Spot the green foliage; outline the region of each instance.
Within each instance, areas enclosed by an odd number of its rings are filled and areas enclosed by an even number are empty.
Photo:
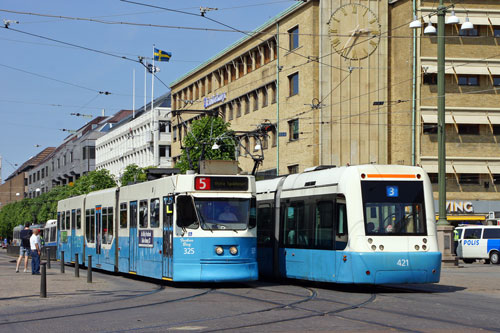
[[[192,164],[192,169],[198,170],[199,162],[202,151],[204,146],[204,160],[235,160],[235,145],[237,145],[233,132],[229,128],[231,124],[224,122],[223,118],[215,117],[208,117],[208,116],[192,122],[191,127],[191,131],[183,139],[183,149],[182,154],[179,160],[176,164],[176,168],[179,168],[181,172],[191,169],[188,158],[188,153]],[[215,142],[221,147],[216,150],[211,149]]]
[[[21,201],[5,205],[0,211],[0,236],[12,238],[12,231],[15,226],[27,223],[44,223],[49,219],[55,219],[57,215],[57,205],[58,201],[66,198],[116,186],[115,182],[109,171],[104,169],[91,172],[75,181],[73,186],[68,185],[55,187],[50,191],[34,198],[26,198]]]
[[[135,182],[143,182],[147,180],[146,170],[153,167],[143,168],[140,167],[135,164],[131,164],[126,167],[124,172],[121,178],[120,177],[120,182],[122,186],[125,186],[129,184],[133,184]]]

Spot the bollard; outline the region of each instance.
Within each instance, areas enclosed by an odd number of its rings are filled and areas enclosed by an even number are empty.
[[[46,288],[46,263],[41,263],[41,279],[40,292],[40,296],[41,298],[45,298],[47,297]]]
[[[75,277],[79,277],[79,254],[77,253],[75,253]]]
[[[46,248],[47,250],[47,269],[50,269],[51,268],[50,257],[50,248]]]
[[[65,273],[64,260],[64,251],[61,251],[61,260],[60,271],[61,273]]]
[[[92,257],[90,254],[88,257],[88,263],[87,268],[88,266],[87,273],[87,283],[92,283]]]

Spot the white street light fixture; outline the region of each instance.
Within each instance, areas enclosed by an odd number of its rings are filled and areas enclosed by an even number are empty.
[[[262,149],[261,145],[260,144],[256,144],[258,145],[255,145],[254,150],[256,150],[257,151]]]
[[[461,30],[470,30],[474,29],[474,26],[470,21],[468,16],[467,15],[465,21],[461,26]]]
[[[453,9],[451,12],[451,16],[447,18],[446,24],[458,24],[460,23],[460,19],[455,15],[455,11]]]
[[[436,34],[436,29],[429,20],[427,27],[424,30],[424,34],[433,35],[431,34]]]
[[[421,28],[422,25],[420,20],[418,19],[416,15],[414,15],[414,20],[410,23],[409,27],[413,29],[420,28]]]
[[[221,147],[216,143],[214,143],[212,147],[212,150],[217,150]]]

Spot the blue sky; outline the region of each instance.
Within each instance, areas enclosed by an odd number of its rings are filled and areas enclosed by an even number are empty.
[[[136,109],[144,104],[144,69],[139,63],[93,52],[27,34],[34,34],[48,38],[121,56],[136,60],[138,56],[152,57],[154,43],[158,48],[172,53],[171,61],[159,64],[161,71],[156,75],[167,85],[244,36],[240,32],[207,31],[202,29],[229,29],[200,16],[200,7],[219,8],[205,15],[242,31],[251,31],[296,2],[292,0],[185,0],[181,1],[165,0],[129,0],[136,2],[196,14],[191,15],[114,0],[45,0],[5,0],[0,3],[0,24],[6,19],[20,22],[0,31],[0,154],[3,160],[2,180],[13,172],[16,164],[20,165],[46,147],[57,147],[68,134],[60,129],[78,129],[91,119],[69,115],[77,113],[99,116],[104,108],[106,115],[111,115],[122,109],[132,109],[133,73],[135,68]],[[74,20],[13,13],[11,11],[38,14],[119,22],[172,26],[176,28],[147,27],[124,24],[105,24],[81,20]],[[169,91],[159,82],[155,81],[155,98]],[[151,77],[147,78],[147,101],[151,100]],[[112,95],[102,95],[98,91],[109,91]]]

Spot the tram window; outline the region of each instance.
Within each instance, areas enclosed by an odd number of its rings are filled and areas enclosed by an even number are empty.
[[[136,201],[132,201],[131,203],[130,201],[130,213],[129,211],[130,217],[129,215],[130,221],[130,228],[137,228],[137,203]]]
[[[305,234],[304,225],[304,202],[293,202],[290,206],[286,207],[286,211],[284,218],[285,228],[284,241],[285,245],[307,245],[307,238]]]
[[[256,227],[257,223],[257,218],[256,213],[257,215],[256,202],[256,198],[252,198],[250,204],[251,205],[250,208],[249,221],[248,228],[251,229]]]
[[[333,208],[333,202],[329,201],[321,201],[317,203],[315,211],[315,239],[314,248],[333,249]]]
[[[348,239],[347,235],[348,231],[347,226],[347,220],[346,203],[337,203],[337,228],[335,242],[335,250],[344,250],[347,245],[347,241]]]
[[[76,210],[73,209],[71,212],[71,229],[75,230],[76,216]]]
[[[464,235],[463,239],[481,239],[481,229],[475,229],[477,228],[471,229],[473,228],[468,228],[464,230]]]
[[[108,225],[108,208],[106,207],[102,207],[101,210],[101,216],[102,226],[101,224],[102,231],[100,234],[101,240],[101,244],[107,244],[108,228],[107,223]]]
[[[120,203],[120,228],[127,228],[127,203]]]
[[[104,235],[105,239],[107,244],[111,244],[112,242],[113,237],[114,233],[114,211],[113,207],[108,207],[107,227],[107,235],[105,232]]]
[[[193,201],[190,196],[179,196],[177,199],[177,225],[182,228],[198,229],[199,223],[197,217]]]
[[[95,210],[93,207],[90,211],[90,242],[93,243],[95,242]]]
[[[173,197],[165,197],[167,196],[163,197],[163,224],[164,228],[166,226],[170,227],[172,226],[173,206]]]
[[[90,209],[87,209],[85,212],[85,234],[87,242],[90,242],[90,227],[91,223],[90,216]]]
[[[62,225],[61,221],[62,217],[62,213],[61,212],[57,212],[57,221],[58,229],[61,230],[62,230]]]
[[[260,204],[258,207],[258,214],[259,218],[257,221],[257,241],[258,245],[269,245],[272,243],[272,239],[274,232],[273,214],[273,210],[271,204],[265,203],[267,204]]]
[[[148,219],[147,204],[148,206],[147,200],[141,200],[139,203],[139,227],[142,228],[147,228],[148,226]]]
[[[159,227],[160,206],[160,200],[159,198],[155,198],[150,200],[150,226],[151,228],[155,228]]]
[[[77,209],[76,214],[76,227],[79,231],[81,228],[81,209]]]
[[[54,242],[55,242],[57,238],[56,233],[56,228],[54,227],[53,226],[50,230],[51,237],[51,241]]]
[[[66,230],[70,230],[71,227],[70,222],[70,211],[66,211],[66,221],[65,228]]]

